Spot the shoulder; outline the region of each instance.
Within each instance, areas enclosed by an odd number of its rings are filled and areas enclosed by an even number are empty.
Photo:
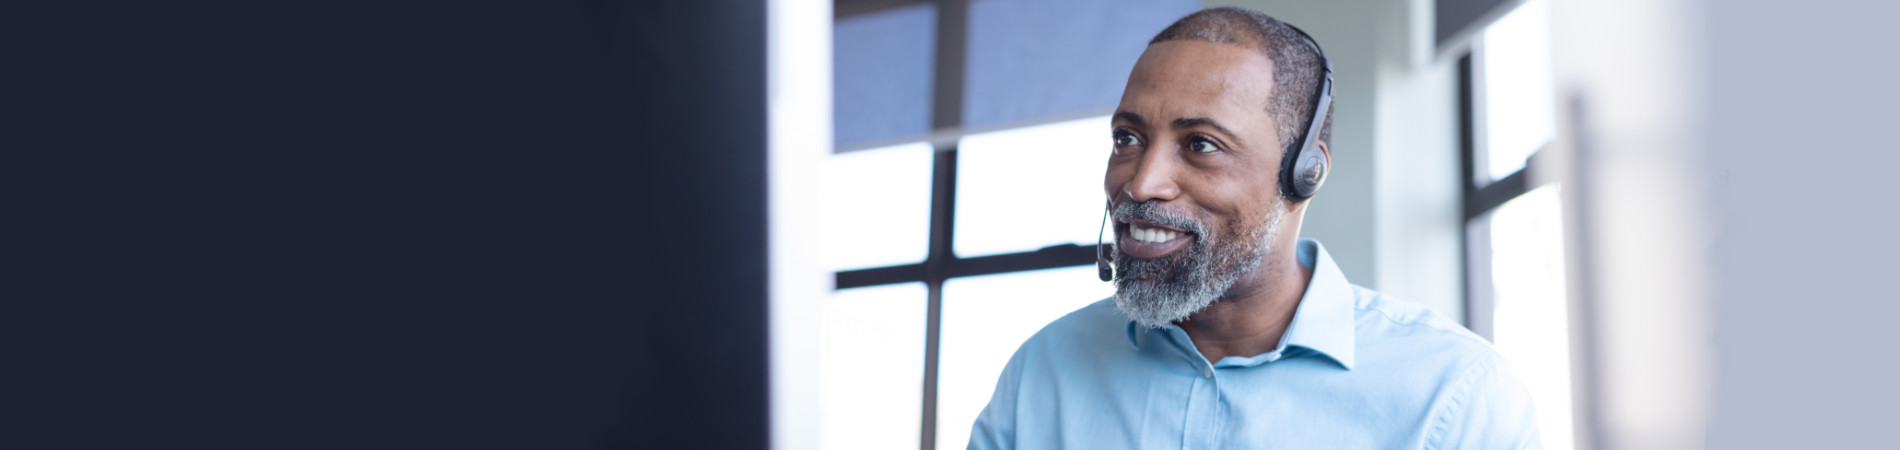
[[[1453,321],[1419,304],[1395,300],[1376,292],[1355,286],[1356,306],[1361,351],[1377,356],[1362,360],[1362,367],[1379,372],[1393,385],[1404,386],[1415,400],[1424,402],[1425,448],[1535,448],[1539,439],[1535,409],[1529,393],[1506,359],[1486,340]]]
[[[1073,344],[1080,340],[1096,340],[1106,337],[1113,337],[1124,332],[1128,319],[1118,308],[1112,296],[1092,303],[1067,314],[1046,325],[1025,342],[1025,347],[1036,343]]]
[[[1430,350],[1429,354],[1477,364],[1490,364],[1502,360],[1490,343],[1456,322],[1420,304],[1398,300],[1373,290],[1354,285],[1356,332],[1360,347],[1396,347],[1417,351]]]
[[[1429,398],[1453,395],[1472,388],[1473,383],[1500,383],[1517,384],[1504,357],[1486,340],[1450,319],[1419,304],[1397,300],[1371,290],[1355,286],[1356,350],[1359,354],[1359,364],[1354,370],[1378,374],[1417,395]]]
[[[1426,402],[1431,411],[1433,441],[1443,441],[1446,434],[1458,434],[1457,427],[1498,426],[1492,430],[1498,439],[1517,441],[1535,437],[1535,427],[1526,419],[1533,415],[1528,393],[1507,361],[1489,342],[1455,322],[1419,304],[1396,300],[1372,290],[1354,286],[1358,349],[1365,355],[1359,368],[1388,375],[1396,384],[1409,387]]]
[[[1091,360],[1105,353],[1116,353],[1118,349],[1129,348],[1126,329],[1128,320],[1115,304],[1114,298],[1110,297],[1092,303],[1069,313],[1045,325],[1038,331],[1023,341],[1011,359],[1011,365],[1047,363],[1075,363]]]

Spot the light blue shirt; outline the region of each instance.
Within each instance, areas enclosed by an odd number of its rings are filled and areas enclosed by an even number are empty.
[[[1504,360],[1486,341],[1457,324],[1418,305],[1393,300],[1371,290],[1351,285],[1318,242],[1302,239],[1298,249],[1299,261],[1314,272],[1286,333],[1273,351],[1250,357],[1231,356],[1210,364],[1178,325],[1153,330],[1133,323],[1107,298],[1050,323],[1022,345],[1007,364],[990,401],[974,425],[969,449],[1516,449],[1540,447],[1531,398]]]

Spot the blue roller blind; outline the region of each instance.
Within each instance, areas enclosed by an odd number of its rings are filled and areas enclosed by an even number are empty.
[[[1058,119],[1110,110],[1117,104],[1129,72],[1150,38],[1175,20],[1200,8],[1197,0],[974,0],[969,4],[964,73],[962,127],[981,128]],[[934,75],[938,9],[932,1],[840,18],[834,23],[835,143],[840,150],[919,139],[930,132]]]
[[[937,15],[934,3],[924,3],[838,19],[834,24],[834,143],[840,148],[902,138],[916,138],[929,133]]]
[[[1118,103],[1130,71],[1152,37],[1174,21],[1200,8],[1196,0],[978,0],[971,3],[963,121],[967,127],[992,126],[1110,110]]]

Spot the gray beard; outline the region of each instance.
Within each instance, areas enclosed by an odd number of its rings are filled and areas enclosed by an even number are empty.
[[[1191,232],[1194,240],[1187,247],[1172,254],[1153,259],[1135,258],[1117,250],[1115,254],[1116,306],[1129,317],[1144,327],[1158,328],[1189,317],[1226,295],[1240,280],[1260,267],[1279,233],[1281,221],[1286,213],[1279,208],[1272,208],[1262,225],[1251,231],[1230,227],[1230,234],[1216,239],[1208,237],[1204,223],[1194,218],[1168,213],[1152,202],[1125,202],[1115,205],[1113,215],[1118,223],[1134,218]]]

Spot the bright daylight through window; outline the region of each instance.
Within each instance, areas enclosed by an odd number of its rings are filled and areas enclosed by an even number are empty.
[[[1103,209],[1102,178],[1109,150],[1107,116],[1096,117],[966,136],[956,145],[953,244],[957,258],[1030,253],[1054,245],[1095,245]],[[916,447],[924,420],[929,284],[925,281],[840,289],[826,304],[823,317],[824,346],[821,358],[821,439],[827,449]],[[1085,260],[1062,260],[1037,267],[1016,267],[1002,273],[947,278],[942,284],[935,435],[936,449],[963,448],[975,416],[988,401],[998,375],[1014,350],[1044,325],[1068,313],[1113,294],[1113,285],[1100,281]],[[916,266],[929,260],[933,186],[950,180],[934,180],[932,163],[943,163],[930,143],[920,143],[834,154],[825,165],[823,256],[830,269],[844,272],[890,266]]]
[[[830,156],[823,167],[824,186],[821,192],[823,259],[830,270],[837,270],[916,263],[925,259],[928,246],[929,205],[933,148],[925,142],[878,149],[858,151]]]
[[[1497,350],[1506,357],[1530,391],[1536,406],[1544,448],[1555,450],[1572,448],[1569,347],[1561,205],[1558,185],[1549,185],[1534,190],[1508,202],[1491,213],[1490,220],[1495,308],[1493,341]]]
[[[1488,230],[1488,236],[1472,236],[1488,240],[1488,257],[1472,259],[1489,263],[1488,267],[1475,265],[1468,270],[1489,272],[1490,286],[1473,286],[1489,292],[1491,317],[1492,340],[1530,390],[1536,408],[1544,449],[1563,450],[1573,446],[1568,303],[1565,286],[1563,216],[1559,185],[1534,186],[1473,221],[1475,230]],[[1532,156],[1555,139],[1555,116],[1549,52],[1548,14],[1543,0],[1529,0],[1497,21],[1483,33],[1478,56],[1483,104],[1481,159],[1486,167],[1474,167],[1482,183],[1494,182],[1526,169]]]
[[[1103,116],[1025,128],[968,136],[959,145],[955,252],[962,257],[1035,250],[1049,245],[1072,244],[1094,245],[1104,209],[1103,179],[1110,146],[1108,117]]]
[[[937,449],[961,449],[966,447],[971,425],[988,401],[1005,364],[1019,346],[1045,325],[1075,310],[1113,295],[1113,284],[1098,281],[1094,266],[1078,267],[952,279],[945,285],[941,377],[939,395]]]
[[[921,387],[923,379],[926,313],[926,290],[922,282],[839,290],[824,305],[820,362],[820,438],[824,449],[910,448],[916,446],[921,422]]]
[[[1525,167],[1527,159],[1551,140],[1554,134],[1554,114],[1549,52],[1548,19],[1543,0],[1530,0],[1501,18],[1484,32],[1482,38],[1482,75],[1487,123],[1485,129],[1486,167],[1482,168],[1491,180],[1501,179]]]

